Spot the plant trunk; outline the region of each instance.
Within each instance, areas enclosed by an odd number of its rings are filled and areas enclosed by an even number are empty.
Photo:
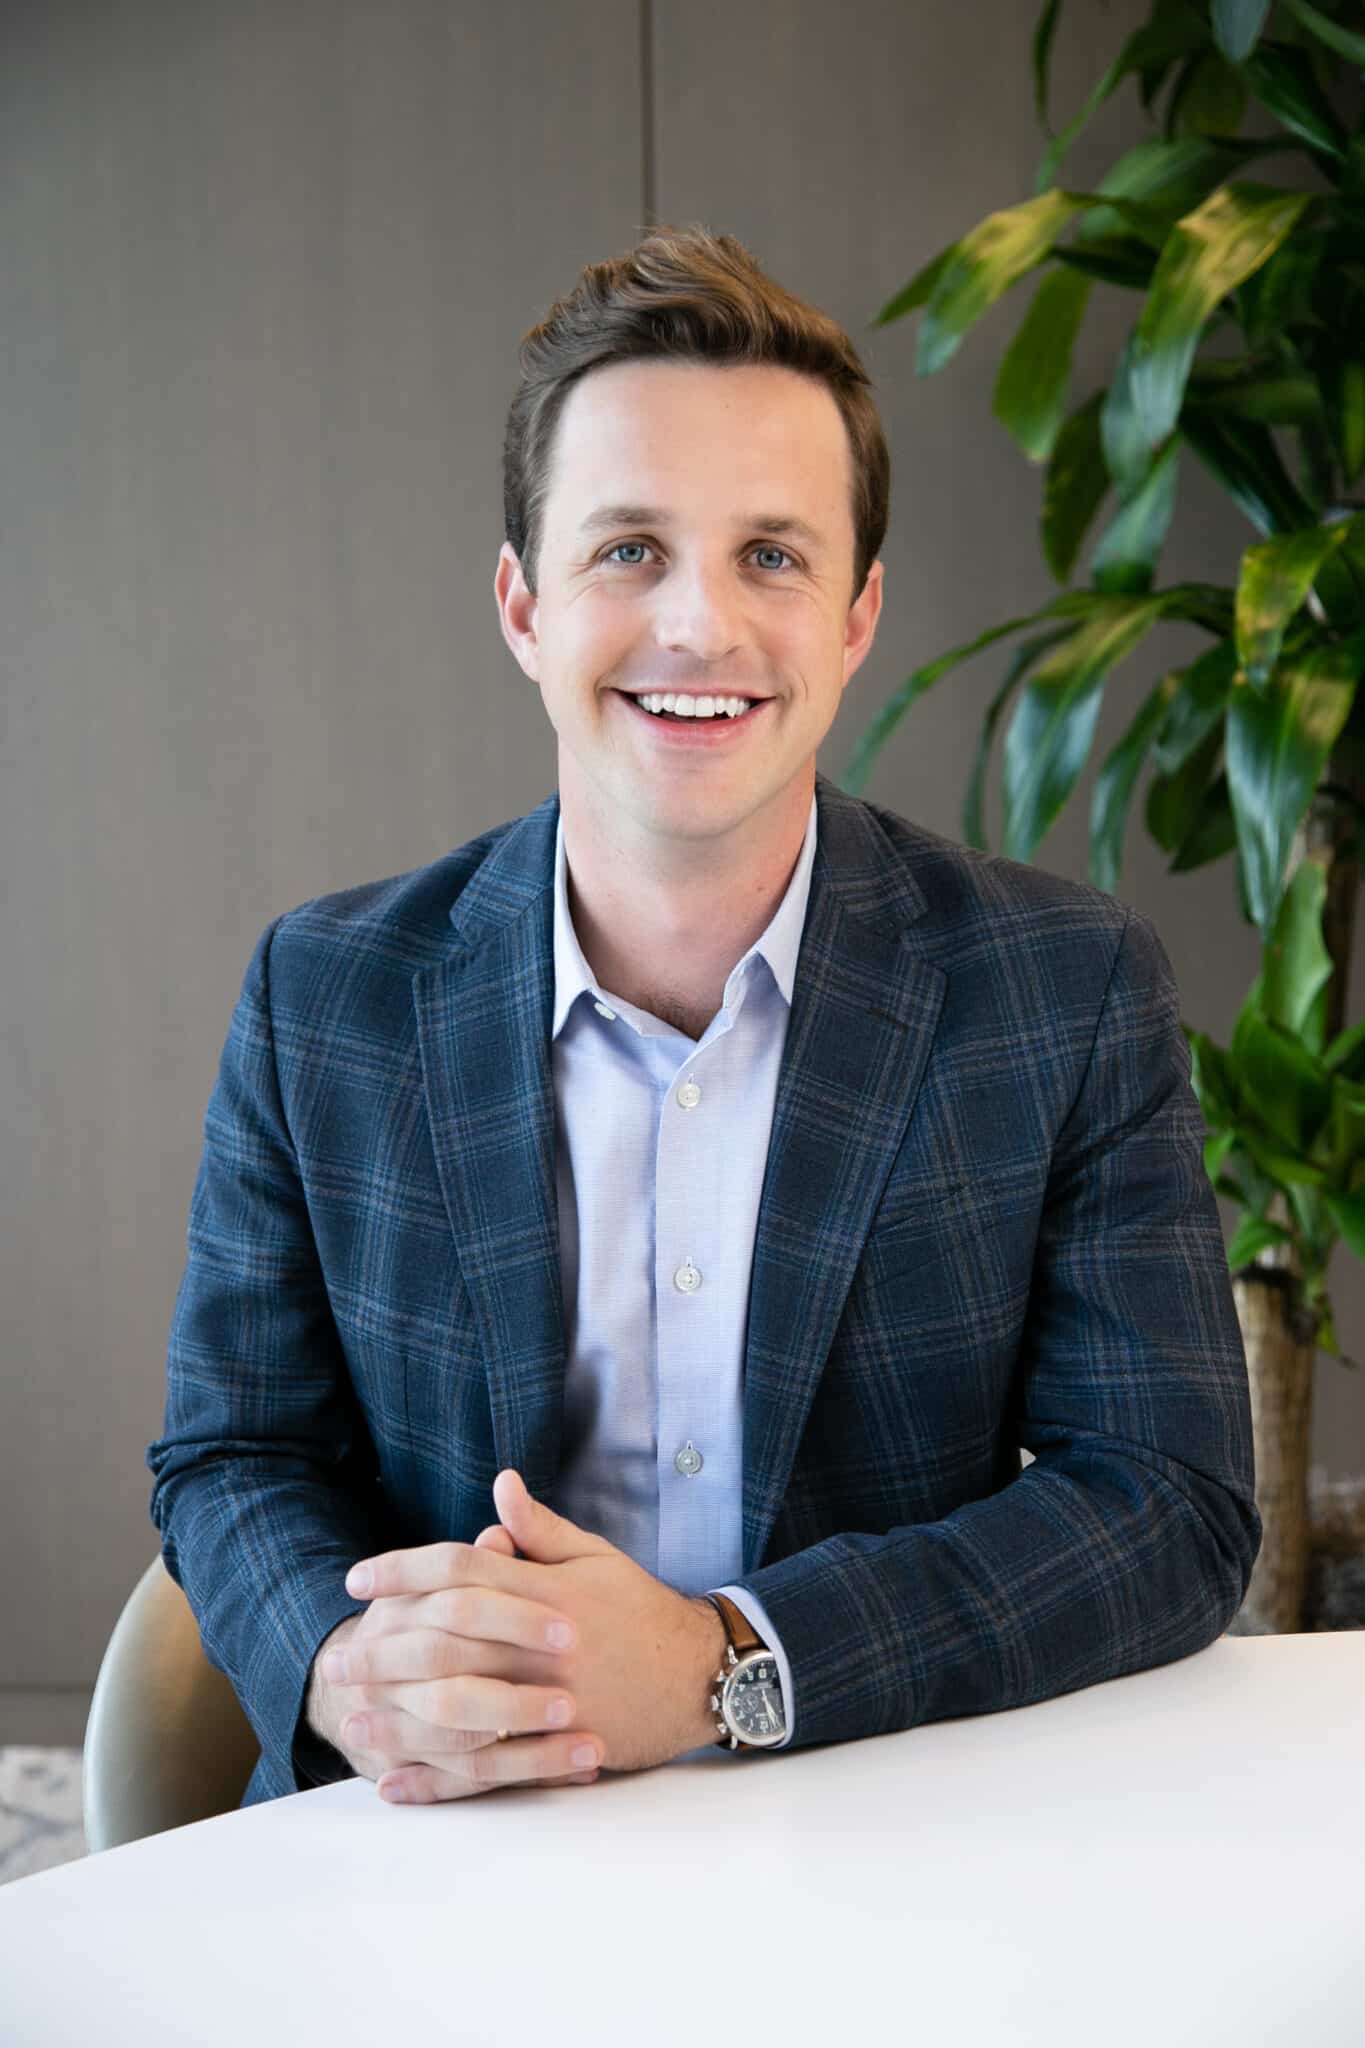
[[[1295,1243],[1270,1244],[1232,1278],[1233,1291],[1248,1367],[1256,1475],[1255,1496],[1263,1527],[1262,1544],[1233,1633],[1299,1633],[1312,1624],[1304,1609],[1309,1559],[1308,1477],[1317,1320],[1302,1302],[1302,1266]],[[1355,752],[1340,744],[1329,763],[1327,784],[1319,788],[1295,837],[1287,872],[1292,875],[1305,858],[1324,868],[1326,884],[1322,934],[1334,967],[1326,992],[1324,1043],[1330,1043],[1343,1027],[1359,876],[1358,839],[1364,794]],[[1277,1194],[1266,1212],[1271,1221],[1292,1223],[1284,1195]]]
[[[1248,1366],[1256,1474],[1255,1497],[1263,1528],[1262,1543],[1234,1633],[1254,1634],[1299,1633],[1305,1628],[1304,1608],[1309,1558],[1308,1466],[1311,1432],[1313,1377],[1316,1349],[1310,1322],[1297,1307],[1299,1276],[1289,1269],[1269,1269],[1253,1263],[1234,1276],[1232,1285]],[[1287,1252],[1293,1247],[1277,1246],[1266,1249]]]

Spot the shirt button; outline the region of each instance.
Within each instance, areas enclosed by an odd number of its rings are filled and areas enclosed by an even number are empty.
[[[677,1101],[683,1109],[688,1110],[695,1108],[701,1099],[701,1089],[693,1080],[688,1079],[679,1086],[676,1092]]]
[[[684,1293],[690,1293],[695,1291],[701,1286],[702,1276],[689,1259],[676,1270],[673,1277],[675,1286]]]
[[[695,1448],[690,1439],[684,1449],[676,1454],[674,1461],[675,1469],[684,1476],[693,1476],[702,1469],[704,1461],[701,1454]]]
[[[594,1007],[599,1014],[606,1019],[615,1021],[616,1013],[606,1005],[600,1001],[594,1001]]]

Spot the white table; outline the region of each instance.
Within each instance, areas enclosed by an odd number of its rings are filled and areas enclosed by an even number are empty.
[[[146,2048],[149,2040],[197,2047],[560,2048],[560,2044],[910,2044],[1039,2048],[1361,2048],[1365,2027],[1365,1632],[1221,1639],[1198,1655],[1027,1708],[780,1756],[713,1756],[578,1787],[513,1789],[430,1807],[391,1807],[359,1779],[188,1826],[0,1887],[0,2038],[8,2048]]]

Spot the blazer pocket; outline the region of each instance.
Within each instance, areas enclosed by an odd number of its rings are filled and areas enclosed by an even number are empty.
[[[868,1247],[888,1239],[900,1229],[921,1225],[925,1219],[943,1215],[951,1204],[972,1184],[966,1175],[945,1181],[921,1181],[904,1190],[890,1192],[884,1197],[866,1241]]]
[[[945,1230],[952,1234],[957,1229],[956,1208],[969,1184],[964,1178],[949,1182],[918,1186],[911,1194],[897,1198],[886,1215],[881,1212],[864,1242],[859,1264],[872,1276],[880,1280],[899,1270],[919,1265]]]

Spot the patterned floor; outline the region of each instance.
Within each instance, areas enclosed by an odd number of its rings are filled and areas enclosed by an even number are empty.
[[[82,1821],[82,1755],[79,1749],[11,1746],[0,1748],[0,1884],[86,1856],[87,1844]]]

